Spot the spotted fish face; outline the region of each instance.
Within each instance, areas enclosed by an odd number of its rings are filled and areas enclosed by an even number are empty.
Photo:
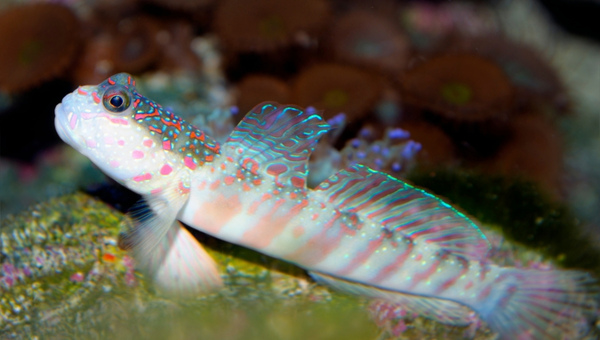
[[[210,160],[218,153],[219,146],[202,132],[151,100],[137,92],[133,78],[129,75],[122,73],[109,78],[98,86],[82,86],[65,97],[55,110],[55,126],[60,137],[102,169],[106,174],[140,194],[147,194],[159,189],[169,177],[181,170],[188,172]]]

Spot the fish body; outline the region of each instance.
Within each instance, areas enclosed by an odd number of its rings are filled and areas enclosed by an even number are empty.
[[[222,145],[139,93],[131,76],[119,73],[97,86],[81,87],[65,97],[56,109],[55,125],[61,138],[88,157],[111,177],[144,197],[151,212],[137,220],[136,226],[123,237],[123,245],[132,249],[141,269],[149,273],[163,289],[178,293],[211,291],[222,284],[213,261],[178,221],[214,236],[296,264],[307,269],[316,280],[342,290],[407,305],[438,320],[455,324],[466,324],[472,308],[503,338],[543,339],[563,334],[581,320],[587,320],[596,306],[597,293],[594,281],[589,274],[577,271],[546,271],[500,267],[487,262],[488,242],[475,223],[454,208],[432,194],[380,172],[358,165],[342,170],[312,189],[306,188],[307,160],[319,139],[330,127],[318,114],[293,106],[267,102],[253,108]]]

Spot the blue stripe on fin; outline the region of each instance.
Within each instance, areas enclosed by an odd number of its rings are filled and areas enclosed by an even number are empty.
[[[398,233],[411,239],[416,245],[424,243],[439,247],[443,250],[465,258],[478,260],[485,257],[490,247],[486,238],[473,221],[447,203],[430,193],[383,173],[371,169],[362,165],[354,165],[346,170],[342,170],[321,183],[315,190],[325,191],[325,196],[342,211],[351,211],[359,215],[362,220],[378,224],[388,233]]]
[[[293,176],[303,179],[294,183],[304,183],[308,172],[307,167],[307,162],[319,138],[329,130],[330,126],[318,114],[308,113],[300,107],[289,105],[284,105],[273,102],[264,102],[253,108],[234,130],[223,147],[229,156],[236,158],[241,166],[247,170],[257,172],[261,175],[276,175],[278,181],[282,186],[291,185],[290,181]],[[252,165],[259,168],[252,170]],[[253,162],[246,162],[249,158]]]

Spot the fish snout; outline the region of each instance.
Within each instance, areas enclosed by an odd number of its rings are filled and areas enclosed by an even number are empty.
[[[70,145],[74,147],[76,146],[75,142],[73,138],[73,130],[77,123],[77,118],[72,112],[68,113],[65,109],[64,103],[59,103],[55,108],[55,128],[60,138],[65,142]]]

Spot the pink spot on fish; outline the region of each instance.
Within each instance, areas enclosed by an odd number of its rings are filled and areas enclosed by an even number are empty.
[[[235,179],[235,177],[231,176],[226,176],[224,180],[224,182],[226,185],[230,185],[234,183]]]
[[[143,145],[150,148],[151,147],[153,146],[153,140],[149,139],[146,139],[143,141]]]
[[[293,232],[294,237],[298,238],[305,234],[305,229],[304,227],[299,225],[294,228],[292,232]]]
[[[109,136],[110,137],[105,137],[104,139],[104,143],[108,145],[111,145],[115,143],[115,139],[114,138]]]
[[[188,156],[187,155],[184,159],[184,165],[190,169],[193,170],[197,167],[196,166],[195,162],[194,162],[192,157]]]
[[[118,142],[117,143],[122,146],[125,145],[125,141],[123,140],[118,140]]]
[[[302,178],[297,176],[293,176],[292,178],[291,176],[291,181],[292,185],[298,188],[304,188],[305,184],[305,180]]]
[[[179,185],[179,189],[182,194],[186,194],[190,192],[190,188],[182,182],[180,182]]]
[[[164,150],[171,150],[171,144],[170,140],[165,140],[167,141],[163,141],[162,146]]]
[[[97,142],[95,140],[91,139],[87,139],[86,142],[86,146],[89,148],[96,148],[97,146]]]
[[[164,164],[160,170],[161,175],[167,175],[171,173],[173,169],[172,168],[169,164]]]
[[[109,118],[112,123],[117,124],[124,125],[128,125],[129,123],[126,119],[120,118]]]
[[[162,192],[162,188],[155,188],[157,189],[153,189],[149,192],[154,195],[156,194],[160,194],[158,193]]]
[[[109,164],[112,168],[116,168],[120,166],[120,162],[116,161],[117,160],[113,160],[109,162]]]
[[[75,129],[77,123],[78,117],[78,115],[74,114],[73,113],[70,119],[69,124],[71,129]]]
[[[142,159],[144,157],[144,153],[142,151],[138,150],[134,150],[132,153],[132,157],[135,159]]]
[[[152,177],[153,176],[149,173],[144,173],[144,174],[136,176],[132,178],[134,182],[139,182],[147,180],[150,180]]]

